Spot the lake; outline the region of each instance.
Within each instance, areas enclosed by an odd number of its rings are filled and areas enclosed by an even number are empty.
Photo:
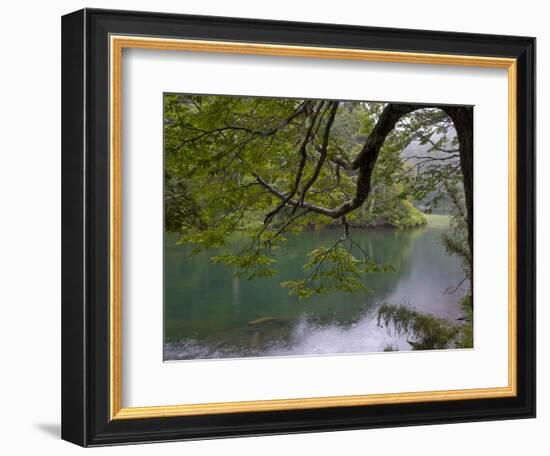
[[[446,217],[433,216],[427,227],[402,230],[388,229],[352,230],[353,239],[377,262],[391,264],[396,271],[368,275],[365,282],[370,291],[351,293],[341,292],[300,300],[280,286],[280,282],[302,278],[307,253],[320,246],[331,246],[342,234],[339,228],[305,232],[287,236],[287,241],[276,253],[278,276],[251,280],[235,278],[233,268],[220,264],[212,264],[210,258],[228,249],[212,249],[190,257],[190,246],[176,245],[178,234],[165,235],[164,358],[170,360],[263,356],[278,356],[378,352],[388,348],[407,350],[412,349],[404,337],[400,337],[377,325],[376,312],[381,303],[405,304],[423,312],[454,320],[461,315],[460,300],[467,291],[465,284],[452,294],[444,291],[460,283],[464,277],[458,257],[447,255],[441,241],[441,235],[447,228]]]

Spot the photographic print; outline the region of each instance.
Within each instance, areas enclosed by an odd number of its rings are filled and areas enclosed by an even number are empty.
[[[165,93],[164,106],[164,361],[203,359],[315,355],[473,348],[472,252],[473,239],[473,107],[407,103]]]
[[[65,15],[62,20],[62,439],[85,447],[94,446],[496,420],[535,417],[536,393],[535,38],[525,37],[127,11],[86,9]]]

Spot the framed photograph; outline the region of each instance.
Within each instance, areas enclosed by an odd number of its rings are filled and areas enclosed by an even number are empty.
[[[62,363],[62,438],[82,446],[535,417],[535,38],[86,9],[62,17],[62,175],[63,180]]]

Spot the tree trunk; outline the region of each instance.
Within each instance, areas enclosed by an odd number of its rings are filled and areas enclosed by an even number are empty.
[[[468,242],[470,253],[470,263],[471,283],[473,288],[473,189],[473,107],[448,107],[444,110],[451,118],[456,130],[459,143],[460,164],[463,177],[464,194],[465,194]]]

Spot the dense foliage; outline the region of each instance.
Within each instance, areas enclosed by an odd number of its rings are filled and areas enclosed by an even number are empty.
[[[448,349],[455,348],[473,348],[473,316],[470,296],[466,295],[461,302],[463,316],[460,322],[455,322],[426,313],[421,312],[407,305],[383,304],[378,308],[377,319],[378,325],[385,327],[390,334],[394,333],[400,336],[406,336],[408,342],[414,350]],[[388,347],[387,351],[395,351],[392,347]]]
[[[457,341],[460,331],[460,326],[449,321],[429,314],[420,312],[406,305],[393,305],[383,304],[378,311],[378,326],[384,325],[391,334],[392,331],[401,336],[409,336],[408,343],[416,350],[453,348]]]
[[[457,140],[452,121],[445,112],[434,107],[397,106],[393,111],[383,103],[217,96],[195,96],[175,94],[165,96],[165,227],[169,231],[182,233],[181,242],[192,244],[195,252],[214,247],[226,246],[228,240],[237,235],[244,240],[237,251],[230,250],[213,258],[214,262],[230,265],[239,275],[250,279],[276,275],[274,252],[285,240],[285,234],[327,227],[340,227],[343,236],[333,245],[320,247],[309,253],[303,276],[281,284],[300,298],[333,291],[355,291],[367,289],[364,278],[369,274],[390,271],[392,266],[378,264],[353,241],[353,229],[383,225],[403,228],[427,223],[417,206],[421,201],[424,212],[429,212],[442,199],[448,199],[449,188],[460,190],[462,183]]]

